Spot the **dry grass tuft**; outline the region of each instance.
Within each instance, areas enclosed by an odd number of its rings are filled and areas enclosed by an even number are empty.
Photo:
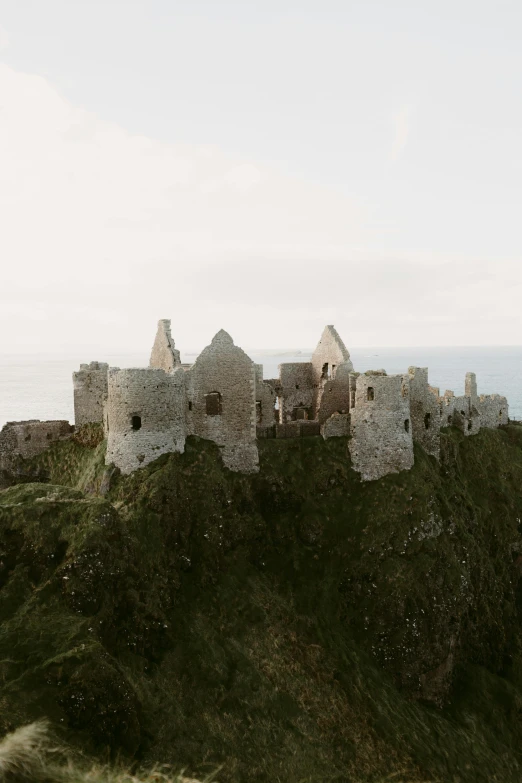
[[[170,774],[160,769],[154,769],[135,775],[127,771],[98,766],[83,769],[69,761],[64,761],[66,754],[64,749],[55,745],[51,739],[47,722],[40,721],[22,727],[4,737],[0,744],[0,783],[200,783],[196,779],[185,777],[181,774]]]

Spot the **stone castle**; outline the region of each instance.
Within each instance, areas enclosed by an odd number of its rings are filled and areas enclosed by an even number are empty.
[[[441,394],[428,383],[428,369],[412,367],[403,375],[389,375],[383,370],[355,372],[346,347],[333,326],[326,326],[310,361],[280,364],[278,379],[264,379],[262,365],[255,364],[224,330],[218,332],[192,365],[182,364],[171,333],[170,320],[160,320],[148,368],[118,369],[99,362],[84,364],[73,374],[75,428],[91,423],[102,423],[107,441],[106,463],[115,465],[126,475],[146,465],[164,453],[184,452],[186,438],[192,434],[217,443],[225,466],[231,470],[248,474],[259,470],[258,439],[321,436],[325,438],[349,436],[348,444],[353,467],[365,482],[414,466],[414,440],[436,459],[440,456],[440,428],[457,426],[466,436],[476,434],[482,427],[493,428],[508,424],[508,405],[506,397],[478,395],[475,374],[467,373],[464,396],[455,396],[451,390]],[[0,468],[6,469],[12,459],[31,457],[48,448],[53,441],[69,437],[75,429],[66,421],[46,422],[9,422],[0,433]]]

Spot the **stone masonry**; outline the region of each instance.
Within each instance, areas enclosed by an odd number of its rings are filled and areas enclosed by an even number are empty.
[[[351,430],[350,451],[354,470],[360,472],[362,480],[375,480],[387,474],[410,469],[414,463],[413,443],[410,408],[408,375],[389,375],[369,372],[359,376],[356,383],[355,406],[351,411]]]
[[[467,437],[478,433],[481,428],[496,428],[508,424],[509,408],[505,396],[478,394],[475,374],[466,374],[464,395],[456,397],[453,391],[440,392],[428,384],[428,368],[410,367],[407,374],[388,376],[384,370],[355,373],[348,351],[333,325],[326,326],[310,361],[280,364],[278,379],[263,379],[263,367],[255,364],[224,330],[219,331],[193,364],[182,364],[172,336],[170,320],[159,320],[148,368],[119,369],[100,362],[83,363],[73,375],[76,427],[93,422],[103,423],[107,444],[106,461],[128,474],[166,453],[184,452],[186,436],[194,435],[217,443],[224,465],[233,471],[251,473],[259,470],[258,439],[281,439],[319,436],[347,438],[353,468],[364,482],[413,467],[414,441],[436,460],[440,456],[440,429],[454,425]],[[0,467],[45,451],[53,440],[69,437],[73,429],[67,422],[10,422],[0,433]]]
[[[105,431],[107,442],[106,464],[114,463],[125,475],[144,466],[164,453],[183,452],[186,438],[186,397],[183,368],[178,368],[170,374],[161,369],[128,369],[110,368],[108,378],[108,397],[105,415]]]
[[[171,334],[171,320],[163,319],[158,322],[158,327],[156,337],[152,349],[149,366],[156,369],[162,369],[167,372],[181,366],[179,351],[175,349],[175,344]]]
[[[81,364],[79,371],[73,373],[74,403],[75,423],[77,427],[92,422],[101,423],[103,419],[103,407],[107,396],[108,376],[108,364],[94,361],[89,364]]]
[[[254,364],[244,351],[236,346],[228,333],[222,329],[197,358],[195,363],[186,373],[189,433],[213,441],[220,446],[224,465],[232,470],[247,473],[259,471],[259,464],[256,434],[256,376]]]
[[[7,422],[0,432],[0,470],[9,470],[17,458],[24,459],[32,458],[48,449],[53,442],[70,438],[74,431],[74,427],[64,420],[42,421],[34,420],[17,422]]]

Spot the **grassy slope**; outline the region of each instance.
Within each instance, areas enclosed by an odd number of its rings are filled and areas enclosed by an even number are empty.
[[[374,780],[398,770],[410,780],[511,781],[520,780],[522,682],[518,582],[522,506],[522,428],[514,427],[465,439],[453,429],[444,434],[441,466],[418,450],[414,470],[363,485],[350,468],[346,439],[261,441],[261,473],[256,477],[235,475],[223,468],[214,445],[190,438],[185,454],[164,457],[130,477],[109,476],[103,465],[103,447],[96,438],[59,444],[35,466],[52,483],[19,485],[0,492],[0,721],[5,731],[44,714],[89,752],[127,754],[148,763],[168,761],[200,774],[223,764],[221,780]]]

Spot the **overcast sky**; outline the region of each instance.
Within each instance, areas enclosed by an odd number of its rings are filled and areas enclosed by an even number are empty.
[[[283,0],[0,0],[0,353],[82,352],[86,362],[108,351],[140,351],[152,344],[158,318],[171,318],[176,345],[182,349],[202,348],[222,326],[244,347],[313,347],[326,323],[334,323],[348,345],[522,344],[522,151],[522,2],[493,1]]]

